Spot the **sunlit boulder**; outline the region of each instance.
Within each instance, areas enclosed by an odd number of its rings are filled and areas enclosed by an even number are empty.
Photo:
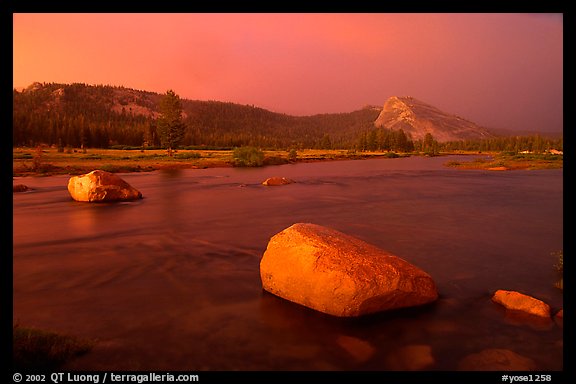
[[[142,194],[117,175],[101,170],[95,170],[86,174],[70,177],[68,184],[68,190],[72,198],[77,201],[88,202],[101,202],[124,201],[136,200],[142,198]]]
[[[290,179],[283,177],[272,177],[267,179],[261,184],[268,186],[279,186],[294,183],[294,181]]]
[[[491,299],[495,302],[502,305],[510,310],[521,311],[528,314],[548,318],[550,318],[550,309],[549,305],[540,300],[524,294],[515,291],[497,290]]]
[[[357,316],[399,308],[416,306],[436,301],[438,294],[434,281],[428,274],[404,260],[363,241],[335,230],[314,224],[297,223],[273,236],[269,242],[260,264],[260,271],[263,288],[267,291],[280,297],[327,314],[344,317]]]

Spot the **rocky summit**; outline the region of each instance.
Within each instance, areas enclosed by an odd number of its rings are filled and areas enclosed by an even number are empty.
[[[379,115],[373,124],[377,127],[382,127],[388,129],[397,130],[402,129],[405,133],[410,135],[413,140],[423,140],[428,132],[431,134],[436,141],[441,142],[463,140],[488,138],[493,136],[488,130],[476,124],[461,117],[444,112],[433,106],[408,96],[404,97],[393,96],[386,101]]]
[[[421,305],[435,301],[438,296],[436,286],[431,276],[417,267],[402,259],[361,240],[330,228],[308,223],[297,223],[273,236],[269,242],[260,264],[261,279],[264,290],[288,300],[327,314],[343,317],[354,317],[394,309]]]

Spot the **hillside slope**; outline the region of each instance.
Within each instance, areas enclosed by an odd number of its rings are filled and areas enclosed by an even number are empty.
[[[39,142],[51,145],[60,144],[78,147],[83,143],[87,146],[101,147],[116,144],[139,146],[146,142],[150,145],[160,145],[155,126],[161,94],[121,87],[79,84],[34,83],[20,92],[14,90],[13,105],[14,116],[13,121],[14,145],[31,145]],[[225,102],[182,99],[184,121],[187,127],[181,146],[199,145],[229,147],[247,145],[275,148],[299,147],[304,148],[318,148],[324,146],[343,148],[352,146],[360,133],[373,128],[373,123],[380,110],[369,107],[348,113],[328,114],[301,117],[272,112],[258,107]]]

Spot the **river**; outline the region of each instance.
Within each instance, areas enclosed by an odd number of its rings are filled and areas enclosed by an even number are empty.
[[[563,325],[514,317],[489,299],[497,289],[515,290],[537,297],[550,305],[554,313],[563,307],[563,292],[554,286],[557,276],[553,252],[563,250],[563,170],[505,171],[457,170],[443,166],[450,158],[404,158],[302,163],[251,169],[223,168],[120,174],[123,179],[142,192],[144,199],[134,202],[94,204],[73,202],[66,189],[69,176],[15,178],[14,184],[25,184],[34,190],[13,195],[13,320],[18,323],[96,340],[93,351],[68,363],[65,369],[102,370],[405,370],[407,366],[396,357],[407,347],[424,352],[425,370],[456,370],[464,357],[491,348],[508,349],[535,362],[539,370],[563,370]],[[327,226],[357,237],[405,259],[429,273],[437,284],[440,297],[433,305],[352,319],[333,318],[278,298],[262,290],[258,266],[270,237],[296,222],[308,222]],[[261,182],[272,175],[295,179],[295,184],[277,187],[264,187]]]

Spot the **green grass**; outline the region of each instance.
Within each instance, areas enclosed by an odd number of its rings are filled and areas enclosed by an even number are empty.
[[[88,352],[92,349],[94,342],[80,339],[75,337],[64,335],[49,331],[15,325],[13,328],[13,361],[14,369],[19,370],[27,370],[31,369],[46,370],[52,370],[60,368],[63,364],[72,359]]]
[[[137,172],[150,171],[154,168],[147,166],[141,167],[140,165],[136,164],[137,165],[127,164],[103,164],[99,169],[107,172],[114,173],[128,173]]]
[[[174,158],[179,159],[197,159],[201,158],[201,154],[197,152],[186,152],[184,153],[176,153],[174,156]]]
[[[448,161],[445,165],[449,167],[453,167],[461,169],[486,169],[504,167],[510,170],[524,169],[528,170],[543,169],[555,169],[563,167],[563,156],[550,154],[518,154],[506,152],[497,154],[493,154],[492,158],[478,157],[470,161]]]
[[[33,159],[33,155],[30,153],[14,153],[13,156],[14,159]]]
[[[265,155],[263,151],[254,147],[247,146],[243,147],[238,147],[234,149],[233,154],[233,165],[236,167],[259,167],[264,165],[264,161]]]

